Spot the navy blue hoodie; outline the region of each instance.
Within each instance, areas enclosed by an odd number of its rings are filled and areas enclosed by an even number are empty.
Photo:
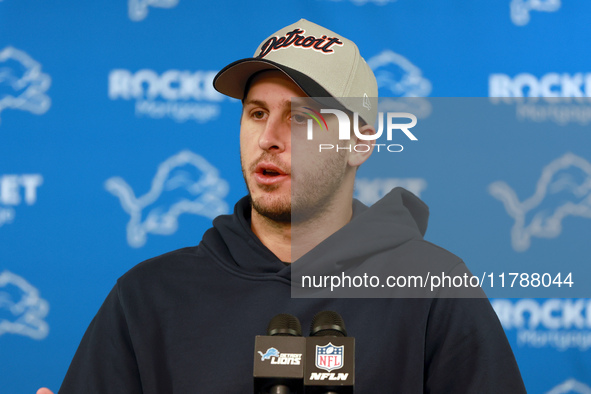
[[[499,321],[486,298],[455,299],[449,298],[378,298],[374,299],[320,298],[291,298],[291,267],[284,264],[260,242],[250,229],[250,207],[248,198],[237,202],[234,214],[217,217],[198,246],[181,249],[146,261],[133,268],[119,279],[90,325],[82,340],[60,389],[59,393],[219,393],[236,394],[253,393],[253,352],[255,335],[264,335],[269,320],[279,312],[298,316],[304,328],[309,326],[314,315],[321,310],[332,310],[342,314],[348,333],[356,339],[356,392],[361,394],[388,393],[524,393],[525,389],[515,360]],[[429,259],[451,271],[464,264],[458,258],[422,239],[427,224],[428,210],[420,200],[402,189],[396,189],[373,207],[367,208],[357,201],[354,206],[355,230],[371,231],[371,222],[377,220],[392,224],[394,231],[375,240],[374,250],[400,255],[405,262]],[[329,250],[338,244],[340,256],[355,255],[355,264],[373,257],[354,245],[347,245],[353,226],[347,225],[301,259],[315,259],[317,250]]]

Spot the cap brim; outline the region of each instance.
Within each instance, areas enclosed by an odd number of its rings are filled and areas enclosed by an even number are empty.
[[[332,97],[326,90],[311,78],[301,72],[275,62],[264,59],[251,58],[247,58],[233,62],[221,70],[215,77],[213,83],[215,89],[221,93],[234,98],[242,100],[244,97],[244,93],[248,80],[256,73],[265,70],[271,70],[276,69],[281,71],[289,77],[310,97]]]

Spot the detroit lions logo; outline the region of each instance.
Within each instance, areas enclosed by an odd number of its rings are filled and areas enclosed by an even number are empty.
[[[398,0],[350,0],[353,4],[359,6],[363,6],[369,3],[374,4],[379,6],[383,6],[393,2],[396,2]],[[344,0],[329,0],[332,1],[339,2]]]
[[[271,359],[271,357],[279,357],[280,353],[277,349],[273,348],[269,348],[264,354],[260,351],[257,352],[261,355],[261,361],[268,360],[266,359]]]
[[[512,0],[510,5],[511,17],[512,22],[516,25],[521,26],[528,24],[530,20],[530,11],[555,12],[561,7],[561,0]]]
[[[400,187],[404,188],[420,198],[422,193],[427,187],[427,183],[425,179],[421,178],[370,178],[358,177],[355,181],[354,197],[356,198],[366,205],[372,205],[383,197],[396,187]]]
[[[511,231],[512,247],[517,251],[526,251],[530,246],[532,237],[547,238],[555,238],[559,236],[562,230],[562,220],[569,216],[576,216],[591,219],[591,164],[584,159],[572,153],[566,153],[565,155],[553,161],[544,168],[536,186],[536,190],[532,196],[520,202],[514,190],[503,181],[498,181],[489,185],[488,190],[491,195],[502,202],[507,212],[515,221]]]
[[[223,199],[229,191],[229,185],[224,179],[220,178],[218,170],[202,157],[192,152],[185,150],[169,158],[160,165],[152,182],[151,189],[144,195],[136,198],[134,192],[124,179],[117,177],[109,178],[105,183],[106,190],[118,197],[124,211],[130,215],[130,219],[127,225],[127,239],[130,246],[135,247],[142,247],[146,242],[148,233],[167,235],[173,234],[178,229],[178,217],[185,213],[203,216],[212,219],[229,211],[228,205]]]
[[[49,306],[48,302],[40,297],[39,291],[23,278],[15,274],[5,270],[0,275],[0,336],[6,333],[21,335],[25,336],[38,340],[44,339],[48,335],[49,329],[48,325],[44,320],[49,311]]]
[[[418,97],[426,97],[431,93],[432,87],[431,82],[422,75],[421,69],[412,63],[405,57],[390,50],[385,50],[370,59],[366,62],[374,72],[377,82],[381,97],[386,97],[380,99],[378,107],[380,112],[408,112],[412,113],[419,118],[424,118],[428,117],[432,109],[431,103],[427,100]],[[407,97],[413,97],[413,99],[403,99]]]
[[[591,394],[591,387],[583,383],[571,378],[562,383],[551,390],[546,393],[548,394]]]
[[[367,63],[371,67],[375,74],[378,86],[382,91],[386,90],[384,96],[389,97],[424,97],[429,95],[431,91],[431,82],[422,76],[422,71],[405,57],[390,50],[384,50],[379,54],[369,59]]]
[[[0,51],[0,114],[5,109],[16,109],[29,112],[38,115],[44,114],[50,108],[51,100],[45,93],[49,88],[51,84],[51,77],[41,71],[41,64],[33,59],[27,53],[9,46]]]
[[[128,5],[128,11],[130,19],[134,21],[140,21],[146,18],[148,11],[148,6],[163,8],[173,8],[178,4],[179,0],[129,0]]]

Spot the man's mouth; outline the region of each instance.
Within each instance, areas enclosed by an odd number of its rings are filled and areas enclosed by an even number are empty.
[[[281,175],[280,172],[274,170],[264,169],[263,168],[262,174],[266,176],[274,176]]]
[[[256,167],[254,173],[256,181],[261,184],[267,185],[271,185],[288,179],[290,175],[279,167],[271,163],[259,163]]]

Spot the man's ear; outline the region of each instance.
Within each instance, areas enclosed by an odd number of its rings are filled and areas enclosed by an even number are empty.
[[[354,133],[351,142],[352,147],[351,152],[348,156],[348,164],[353,167],[358,167],[362,164],[371,156],[376,140],[372,139],[367,140],[358,138]],[[367,136],[376,134],[375,128],[370,125],[365,125],[358,129],[361,135]]]

